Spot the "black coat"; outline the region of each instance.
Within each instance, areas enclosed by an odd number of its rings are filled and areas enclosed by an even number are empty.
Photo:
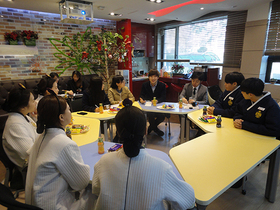
[[[153,92],[149,81],[144,83],[143,83],[140,96],[143,100],[147,100],[152,101],[155,96],[157,101],[158,100],[159,104],[161,102],[165,102],[166,100],[166,88],[165,84],[159,81],[158,82],[155,91]]]

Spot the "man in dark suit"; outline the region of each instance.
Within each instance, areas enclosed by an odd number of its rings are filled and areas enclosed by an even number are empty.
[[[154,97],[156,97],[157,103],[164,102],[166,99],[166,88],[165,84],[158,81],[159,77],[159,72],[156,70],[150,70],[148,76],[150,81],[143,83],[140,96],[139,101],[144,104],[147,100],[152,101]],[[157,135],[162,136],[164,135],[164,132],[160,130],[157,126],[162,122],[163,122],[165,118],[165,114],[155,113],[149,113],[147,114],[150,125],[148,128],[148,134],[152,131],[154,131]]]

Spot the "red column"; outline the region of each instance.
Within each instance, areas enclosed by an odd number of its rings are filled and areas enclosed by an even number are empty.
[[[124,40],[126,35],[128,35],[130,37],[126,40],[131,42],[131,20],[129,19],[124,19],[126,20],[118,21],[116,27],[117,25],[117,33],[120,33],[124,38]],[[118,69],[125,69],[129,70],[129,78],[130,90],[132,93],[132,63],[131,48],[129,43],[127,50],[128,48],[127,55],[128,60],[122,63],[118,63]]]

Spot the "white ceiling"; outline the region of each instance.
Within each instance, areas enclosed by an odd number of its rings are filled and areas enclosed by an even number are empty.
[[[233,11],[248,10],[249,8],[253,8],[273,0],[215,0],[218,1],[222,1],[222,2],[210,4],[193,4],[182,7],[164,16],[160,17],[156,17],[152,15],[148,15],[148,13],[175,5],[190,1],[192,0],[164,0],[164,2],[159,4],[146,1],[147,0],[86,0],[94,3],[94,18],[119,20],[122,19],[129,19],[133,22],[149,24],[155,24],[168,21],[174,20],[183,21],[187,21],[192,20],[201,16],[208,13],[216,11]],[[58,2],[61,0],[14,0],[13,2],[9,2],[6,0],[0,0],[0,7],[6,7],[38,11],[45,12],[55,13],[59,14],[59,6]],[[121,17],[114,17],[107,15],[111,12],[124,15],[120,18]],[[148,17],[150,18],[152,17],[156,19],[155,23],[143,20]],[[102,10],[98,9],[99,6],[103,6],[105,8]],[[204,11],[199,9],[204,6]],[[199,1],[201,0],[194,0]]]

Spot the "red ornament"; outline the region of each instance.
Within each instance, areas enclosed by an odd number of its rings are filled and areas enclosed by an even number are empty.
[[[86,58],[87,58],[89,53],[88,54],[85,50],[83,53],[82,51],[82,60]]]
[[[105,48],[105,51],[107,51],[107,48]]]
[[[101,51],[101,49],[103,42],[101,41],[96,41],[97,45],[98,51]]]
[[[112,59],[113,56],[110,54],[108,56],[109,59]]]

